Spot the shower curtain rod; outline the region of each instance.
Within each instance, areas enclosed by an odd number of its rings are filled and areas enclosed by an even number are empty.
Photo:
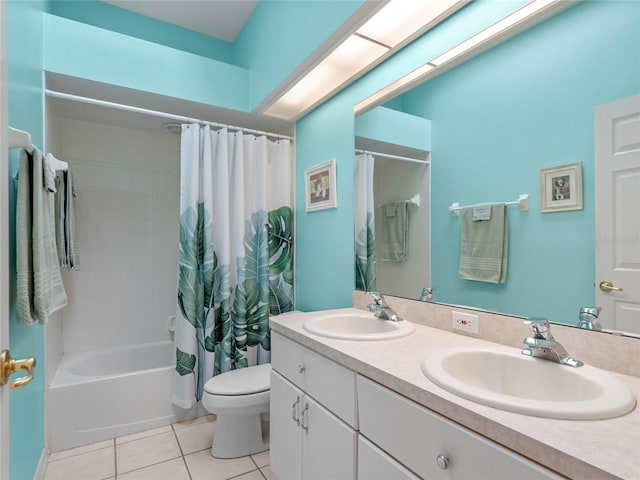
[[[430,161],[426,160],[421,160],[413,158],[395,155],[378,152],[370,151],[369,150],[355,149],[356,153],[361,153],[370,154],[374,156],[384,157],[386,158],[415,163],[426,165],[430,165]]]
[[[111,108],[163,118],[183,123],[195,123],[220,128],[227,128],[231,130],[236,130],[248,133],[267,136],[268,137],[291,140],[292,137],[285,135],[235,126],[218,123],[174,114],[107,101],[65,93],[47,89],[45,92],[48,97],[58,98]]]

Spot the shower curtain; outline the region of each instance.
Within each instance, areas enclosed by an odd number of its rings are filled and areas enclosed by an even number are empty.
[[[211,377],[223,372],[270,361],[270,331],[268,325],[269,316],[293,310],[293,222],[291,193],[292,173],[290,140],[269,141],[265,136],[258,137],[225,129],[212,131],[209,126],[182,125],[181,142],[180,244],[175,342],[176,362],[173,403],[183,408],[190,408],[202,398],[204,384]]]
[[[376,291],[375,220],[374,192],[373,188],[374,176],[374,157],[368,153],[355,156],[355,228],[356,242],[355,263],[356,289],[366,291]]]

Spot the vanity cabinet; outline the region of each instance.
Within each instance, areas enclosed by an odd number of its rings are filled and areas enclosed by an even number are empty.
[[[362,376],[358,376],[357,383],[360,434],[393,458],[390,468],[397,468],[397,462],[424,479],[493,479],[516,478],[520,480],[531,479],[562,479],[558,475],[485,438]],[[411,478],[401,472],[395,476],[390,475],[386,478]],[[362,478],[378,478],[358,475]],[[377,461],[385,458],[378,456]]]
[[[355,478],[355,466],[357,434],[356,429],[355,373],[300,345],[272,332],[272,360],[270,414],[270,441],[271,445],[270,456],[271,467],[279,480],[320,479],[334,480]]]

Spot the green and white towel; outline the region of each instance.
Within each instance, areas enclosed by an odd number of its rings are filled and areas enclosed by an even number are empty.
[[[459,271],[459,277],[463,279],[501,284],[506,282],[508,247],[508,227],[506,206],[503,202],[491,205],[490,220],[473,220],[474,214],[474,207],[467,207],[462,210],[461,229],[462,237]]]
[[[44,174],[42,154],[35,149],[31,155],[23,150],[20,157],[16,211],[16,260],[17,274],[16,297],[16,314],[19,323],[26,325],[38,322],[45,325],[50,315],[67,304],[67,298],[61,278],[55,239],[54,194],[46,187]]]
[[[407,260],[408,254],[408,230],[409,226],[408,219],[408,201],[402,201],[400,202],[388,202],[383,204],[381,218],[382,239],[380,243],[381,255],[383,261],[403,262]]]

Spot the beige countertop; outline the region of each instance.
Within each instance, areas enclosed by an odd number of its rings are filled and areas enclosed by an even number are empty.
[[[331,339],[307,333],[303,328],[304,321],[318,312],[303,313],[294,312],[271,318],[271,329],[329,358],[486,437],[567,477],[577,479],[622,478],[632,480],[640,479],[640,409],[637,405],[631,413],[613,419],[590,421],[548,419],[513,413],[482,405],[455,395],[437,386],[423,375],[420,364],[429,354],[443,348],[458,346],[486,346],[513,351],[513,348],[415,323],[415,332],[407,337],[381,341],[355,341]],[[627,384],[640,404],[640,378],[609,372]],[[340,309],[333,312],[363,312],[355,309]]]

